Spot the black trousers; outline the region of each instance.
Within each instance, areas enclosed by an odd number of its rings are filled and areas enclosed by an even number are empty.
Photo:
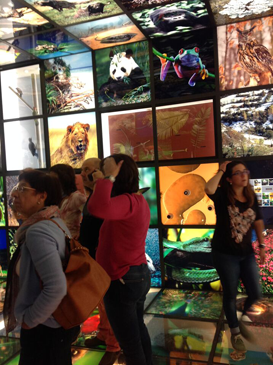
[[[108,318],[117,339],[124,353],[127,365],[152,365],[152,350],[150,337],[143,318],[145,297],[150,288],[150,275],[149,270],[146,264],[130,267],[129,271],[123,276],[122,281],[118,280],[112,281],[110,286],[104,298],[105,306]]]
[[[20,360],[19,365],[72,365],[71,354],[71,345],[76,339],[80,331],[80,326],[78,326],[68,330],[63,329],[62,327],[58,328],[51,328],[44,325],[38,325],[38,326],[29,330],[21,328],[21,338],[20,336],[21,347]]]

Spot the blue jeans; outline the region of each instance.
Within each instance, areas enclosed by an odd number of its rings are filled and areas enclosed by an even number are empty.
[[[21,349],[19,365],[72,365],[71,352],[71,345],[76,339],[80,331],[80,326],[74,327],[70,329],[66,330],[62,327],[58,328],[53,328],[44,325],[40,325],[28,330],[22,328],[20,337]]]
[[[237,328],[239,324],[238,321],[236,309],[236,299],[239,280],[241,278],[248,296],[245,302],[244,307],[243,314],[245,314],[255,301],[259,300],[261,297],[261,287],[259,281],[259,274],[257,265],[254,254],[243,256],[230,255],[213,250],[212,252],[214,265],[219,275],[223,288],[223,307],[230,328]]]
[[[127,365],[152,365],[152,359],[151,340],[143,318],[144,310],[144,303],[148,292],[150,288],[150,274],[146,263],[138,266],[131,266],[128,272],[123,276],[122,280],[113,280],[104,298],[104,302],[108,318],[115,335],[125,355]]]

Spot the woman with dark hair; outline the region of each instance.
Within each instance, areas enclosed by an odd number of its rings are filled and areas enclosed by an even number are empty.
[[[228,161],[221,164],[219,170],[215,176],[206,183],[205,191],[214,202],[217,219],[216,226],[212,243],[212,252],[214,264],[222,283],[223,289],[223,306],[230,329],[231,333],[231,342],[234,349],[238,351],[247,351],[241,335],[250,341],[254,341],[250,333],[242,322],[248,319],[247,312],[250,308],[261,296],[261,290],[259,280],[259,275],[251,240],[252,232],[252,228],[255,229],[259,244],[261,263],[265,261],[265,255],[263,235],[264,225],[255,194],[249,182],[249,171],[244,162],[238,160],[231,162]],[[239,279],[241,279],[248,295],[244,305],[243,315],[239,323],[236,310],[236,302],[237,290]]]
[[[104,220],[100,230],[99,243],[96,256],[96,260],[107,272],[112,279],[110,287],[104,298],[104,302],[109,322],[124,353],[127,365],[152,365],[151,343],[148,331],[143,321],[144,302],[150,287],[150,275],[145,255],[145,242],[150,220],[150,212],[147,202],[139,191],[139,178],[137,165],[130,156],[120,154],[115,154],[103,160],[102,171],[93,172],[93,178],[96,183],[94,191],[88,203],[89,213]]]
[[[66,279],[61,262],[65,257],[65,236],[63,232],[52,220],[56,222],[70,235],[69,231],[60,217],[58,206],[62,198],[60,183],[57,179],[43,172],[36,170],[26,169],[19,176],[19,181],[12,194],[16,211],[24,216],[24,220],[15,235],[15,242],[19,245],[13,256],[9,266],[4,311],[4,317],[7,334],[13,330],[17,324],[21,325],[21,333],[20,340],[21,344],[20,365],[72,365],[70,347],[79,332],[79,326],[65,331],[52,315],[66,294],[67,288]]]
[[[72,167],[68,165],[64,164],[56,164],[50,168],[50,173],[54,176],[58,178],[61,184],[62,190],[62,200],[60,204],[60,214],[66,225],[69,229],[72,236],[78,237],[79,235],[81,219],[82,219],[82,210],[84,205],[86,201],[86,196],[78,190],[77,191],[75,173]]]

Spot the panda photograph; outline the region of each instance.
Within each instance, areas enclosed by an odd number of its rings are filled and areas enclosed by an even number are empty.
[[[150,79],[148,42],[139,42],[131,44],[129,49],[124,46],[118,46],[97,51],[95,55],[97,68],[97,81],[99,105],[102,107],[137,103],[150,101]]]

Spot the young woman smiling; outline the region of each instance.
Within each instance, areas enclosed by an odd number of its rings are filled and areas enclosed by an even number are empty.
[[[215,176],[206,183],[205,191],[214,202],[217,219],[216,226],[212,243],[212,251],[214,264],[222,283],[223,289],[223,306],[230,329],[232,346],[239,351],[247,351],[241,335],[250,341],[253,339],[250,333],[243,324],[237,317],[236,306],[237,287],[240,279],[242,280],[248,296],[245,302],[242,319],[245,317],[247,312],[255,301],[261,297],[261,288],[259,282],[259,275],[252,245],[252,227],[256,232],[260,249],[261,264],[265,258],[265,253],[262,233],[264,229],[264,225],[255,194],[249,182],[249,171],[244,163],[238,160],[231,162],[228,161],[221,164],[219,170]]]

